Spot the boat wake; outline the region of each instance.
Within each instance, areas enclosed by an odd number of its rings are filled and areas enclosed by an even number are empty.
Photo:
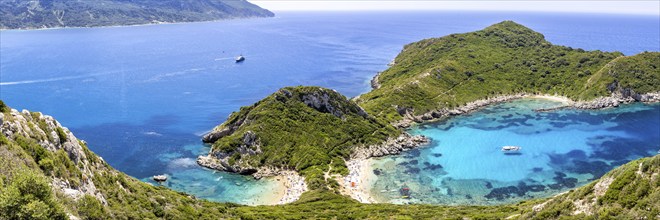
[[[0,86],[1,86],[28,84],[42,83],[60,81],[69,80],[80,79],[98,76],[113,74],[111,73],[101,73],[99,74],[80,75],[76,76],[59,77],[43,79],[27,80],[20,81],[6,82],[0,82]]]
[[[216,61],[229,60],[233,60],[236,58],[234,57],[225,57],[221,58],[219,58],[213,59]]]

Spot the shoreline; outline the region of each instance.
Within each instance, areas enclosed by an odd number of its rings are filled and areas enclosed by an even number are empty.
[[[352,159],[346,162],[347,167],[349,171],[348,175],[344,177],[339,177],[335,179],[340,183],[340,193],[348,196],[362,203],[377,203],[376,199],[372,197],[369,191],[369,186],[368,181],[369,179],[367,174],[371,170],[371,166],[369,162],[369,158],[365,158],[361,159]],[[352,186],[353,183],[356,186]]]
[[[308,190],[304,177],[300,176],[296,171],[290,170],[284,170],[272,167],[261,167],[255,172],[250,175],[256,180],[264,178],[273,179],[280,185],[282,189],[270,196],[261,197],[268,201],[264,204],[254,204],[257,205],[279,205],[293,202],[298,200],[302,194]],[[222,164],[222,161],[210,155],[200,155],[197,159],[197,164],[203,167],[224,172],[231,172],[233,171],[227,169],[227,167]],[[232,172],[240,174],[240,172]]]
[[[429,139],[424,136],[419,135],[415,136],[411,135],[404,131],[401,135],[395,138],[389,138],[382,143],[358,148],[350,155],[351,159],[345,162],[350,173],[346,176],[341,176],[334,179],[340,184],[340,193],[348,196],[362,203],[377,203],[377,201],[371,194],[369,180],[378,177],[369,173],[373,170],[369,160],[374,157],[380,157],[390,155],[396,155],[406,150],[416,148],[429,143]]]
[[[569,105],[574,102],[573,101],[567,97],[554,95],[540,94],[542,95],[534,95],[529,97],[529,98],[538,99],[542,99],[551,101],[560,102],[566,105]]]
[[[0,31],[45,31],[50,30],[73,29],[110,28],[133,27],[147,26],[164,25],[180,24],[201,23],[208,23],[228,21],[243,20],[251,19],[272,18],[276,17],[275,15],[273,16],[258,16],[238,17],[234,17],[226,18],[211,20],[191,21],[169,22],[164,21],[162,22],[156,22],[137,24],[127,24],[123,25],[119,24],[109,25],[85,26],[74,26],[52,27],[38,28],[34,27],[24,28],[0,28]]]
[[[277,181],[282,183],[284,187],[283,195],[279,198],[275,204],[268,204],[271,205],[280,205],[290,203],[298,200],[302,194],[308,190],[304,177],[300,176],[297,172],[288,170],[284,171],[281,171],[279,175],[275,176],[277,179]]]
[[[426,123],[436,121],[448,117],[470,113],[491,105],[525,98],[542,99],[562,103],[561,106],[549,109],[539,109],[539,111],[549,111],[567,108],[572,108],[588,110],[601,109],[616,107],[621,103],[625,104],[634,102],[653,103],[660,102],[660,92],[654,92],[641,95],[642,99],[638,100],[628,97],[624,97],[619,94],[614,94],[608,97],[603,97],[597,98],[591,101],[574,101],[567,97],[554,95],[542,94],[522,94],[506,95],[484,100],[479,100],[469,103],[464,106],[450,110],[428,112],[419,116],[405,115],[403,120],[395,122],[394,126],[400,128],[405,128],[409,127],[414,123]],[[404,131],[402,135],[397,138],[395,143],[392,143],[392,138],[382,144],[365,147],[359,149],[351,155],[351,159],[345,162],[350,173],[344,177],[339,177],[335,180],[340,183],[340,190],[341,194],[346,195],[362,203],[377,203],[377,200],[370,194],[369,182],[370,178],[378,178],[368,174],[373,170],[369,162],[372,157],[376,157],[399,154],[401,151],[414,148],[424,144],[423,142],[416,142],[414,138],[419,136],[413,136]],[[412,140],[414,146],[409,147],[395,146],[398,143]],[[396,124],[405,125],[405,127],[400,127]],[[422,136],[425,142],[429,140]]]
[[[419,115],[413,115],[410,113],[406,113],[401,120],[392,122],[392,125],[397,128],[408,128],[413,125],[437,121],[447,117],[467,114],[481,109],[490,105],[496,104],[524,98],[533,98],[544,99],[563,103],[564,105],[558,107],[546,109],[539,109],[536,111],[551,111],[566,108],[571,108],[589,110],[603,109],[617,107],[621,104],[626,104],[635,102],[650,103],[660,102],[660,91],[642,94],[638,94],[625,96],[619,93],[614,93],[609,96],[599,97],[589,101],[575,101],[567,97],[547,94],[536,94],[520,93],[508,95],[503,95],[492,98],[482,99],[470,102],[460,107],[451,109],[445,108],[433,110]]]

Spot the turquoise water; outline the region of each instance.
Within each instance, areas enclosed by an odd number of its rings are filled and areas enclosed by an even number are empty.
[[[655,155],[660,149],[660,105],[633,104],[613,109],[587,111],[583,110],[564,110],[540,113],[532,110],[560,105],[561,103],[538,99],[525,99],[491,106],[471,114],[451,118],[447,120],[421,125],[411,129],[410,133],[425,135],[433,141],[430,145],[398,155],[372,160],[372,167],[377,173],[370,183],[373,187],[372,192],[379,201],[400,203],[467,204],[492,204],[509,203],[531,198],[545,197],[580,186],[599,177],[616,166],[637,158]],[[503,153],[500,147],[508,145],[523,147],[516,153]],[[411,198],[403,199],[398,189],[408,187],[411,192]]]
[[[0,31],[0,98],[14,108],[43,112],[56,118],[80,138],[88,142],[91,149],[120,171],[146,181],[153,175],[164,174],[171,176],[166,186],[207,199],[249,204],[263,199],[254,196],[269,191],[275,183],[271,181],[255,181],[248,177],[212,171],[193,165],[194,159],[209,149],[201,143],[201,135],[224,121],[231,112],[257,101],[284,86],[313,85],[332,88],[349,97],[369,91],[369,80],[378,72],[384,70],[405,44],[427,38],[477,30],[504,20],[514,20],[544,34],[553,43],[592,50],[621,51],[626,54],[660,50],[660,20],[653,16],[590,15],[533,13],[429,12],[301,12],[297,13],[280,13],[274,18],[127,27],[10,31]],[[240,53],[246,57],[246,62],[236,65],[232,59]]]

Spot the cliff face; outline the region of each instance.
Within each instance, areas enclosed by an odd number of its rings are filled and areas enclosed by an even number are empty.
[[[67,27],[82,27],[105,26],[184,22],[207,21],[224,19],[254,17],[271,17],[275,15],[271,12],[261,8],[244,0],[116,0],[73,1],[65,0],[34,0],[30,1],[16,0],[0,0],[0,28],[11,29],[40,28]]]

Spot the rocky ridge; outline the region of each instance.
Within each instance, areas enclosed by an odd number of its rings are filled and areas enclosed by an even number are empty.
[[[91,162],[88,158],[83,147],[84,142],[78,140],[68,129],[64,127],[52,117],[36,112],[31,112],[24,110],[20,112],[15,109],[11,109],[9,113],[0,113],[0,133],[9,139],[12,139],[19,135],[24,137],[31,138],[38,140],[38,144],[48,151],[55,152],[61,149],[67,154],[70,160],[74,162],[82,174],[81,180],[79,184],[75,184],[70,180],[62,178],[53,177],[51,183],[52,186],[66,195],[74,199],[81,198],[85,193],[95,197],[104,204],[108,204],[103,195],[98,191],[92,179],[95,174],[94,170],[104,164]]]

